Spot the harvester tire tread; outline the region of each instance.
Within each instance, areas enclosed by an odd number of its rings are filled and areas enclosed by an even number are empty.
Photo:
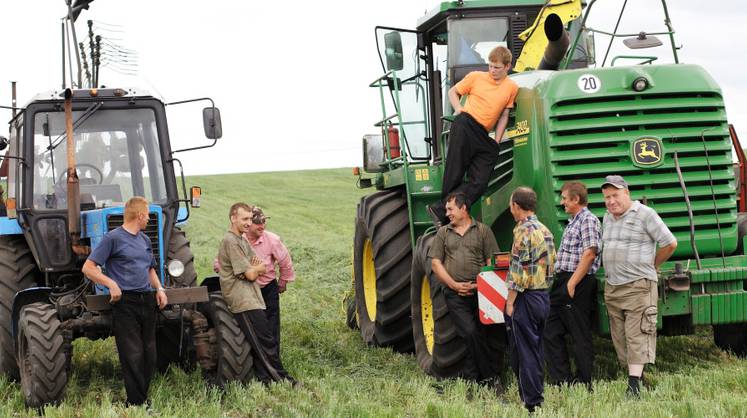
[[[38,408],[48,404],[53,404],[58,402],[63,398],[69,375],[70,349],[69,344],[64,337],[62,325],[58,318],[56,309],[52,305],[45,303],[32,303],[22,308],[19,319],[19,344],[18,361],[21,368],[21,387],[27,406]]]
[[[14,380],[19,379],[20,375],[15,353],[15,344],[12,334],[12,305],[15,294],[19,291],[36,286],[36,275],[38,271],[35,261],[24,237],[16,234],[16,236],[0,236],[0,374],[4,374]]]
[[[250,344],[239,326],[220,292],[214,292],[209,295],[209,301],[205,305],[206,315],[215,332],[217,357],[217,365],[214,370],[204,371],[205,380],[210,384],[223,388],[231,381],[246,383],[253,377],[253,355]]]
[[[194,264],[194,256],[190,246],[190,242],[187,238],[185,232],[179,228],[173,227],[168,248],[167,260],[180,260],[184,265],[184,272],[180,277],[172,279],[174,287],[193,287],[197,285],[197,273]]]
[[[412,352],[414,348],[410,316],[410,271],[412,256],[409,229],[409,217],[406,199],[400,191],[381,191],[363,197],[358,206],[356,221],[354,243],[354,260],[355,298],[359,328],[364,341],[369,345],[390,347],[399,352]],[[376,277],[376,318],[370,318],[366,307],[363,283],[363,248],[366,240],[370,240]]]
[[[443,287],[432,272],[431,265],[432,258],[427,255],[434,237],[436,233],[429,233],[419,237],[413,257],[411,276],[412,319],[417,361],[422,370],[433,377],[444,378],[458,377],[464,366],[464,360],[467,354],[466,347],[461,337],[457,334],[455,326],[449,315],[449,311],[444,298]],[[421,292],[424,278],[429,280],[433,319],[433,346],[432,353],[428,351],[423,328],[421,305],[422,301]]]

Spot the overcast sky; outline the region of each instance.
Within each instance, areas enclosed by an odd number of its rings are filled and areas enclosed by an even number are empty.
[[[119,75],[107,67],[101,70],[101,83],[111,87],[137,86],[169,101],[211,96],[222,113],[224,135],[215,148],[180,155],[187,175],[220,173],[270,171],[361,165],[360,141],[363,134],[378,132],[372,125],[380,116],[378,94],[367,85],[382,74],[373,37],[375,25],[413,28],[418,18],[439,3],[431,0],[355,0],[259,2],[172,0],[95,0],[78,21],[80,35],[88,18],[97,22],[100,34],[121,46],[138,51],[137,77]],[[730,122],[735,124],[743,142],[747,144],[747,82],[744,72],[747,52],[747,13],[739,0],[717,1],[714,8],[698,0],[676,0],[668,3],[682,62],[702,64],[723,88]],[[18,82],[19,104],[23,105],[38,92],[61,88],[60,53],[60,19],[66,12],[64,0],[1,1],[0,52],[4,58],[0,67],[0,105],[10,105],[10,80]],[[173,148],[204,144],[201,122],[201,105],[170,106],[168,114]],[[656,0],[630,0],[620,31],[630,32],[663,30],[663,15]],[[592,27],[611,30],[623,0],[599,0],[590,19]],[[598,57],[603,56],[603,39],[597,38]],[[0,109],[0,120],[7,121],[11,112]]]

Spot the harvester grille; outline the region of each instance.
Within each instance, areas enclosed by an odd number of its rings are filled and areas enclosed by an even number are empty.
[[[737,235],[736,185],[727,120],[722,97],[715,93],[694,92],[670,94],[638,94],[585,98],[561,101],[552,106],[549,125],[553,186],[558,195],[563,182],[570,180],[582,180],[589,188],[589,208],[600,218],[605,212],[600,186],[605,176],[611,174],[622,174],[628,183],[634,199],[644,200],[659,213],[680,242],[679,256],[689,255],[689,222],[686,204],[675,168],[674,155],[676,151],[692,206],[700,255],[720,254],[722,249],[717,228],[720,224],[724,253],[729,254],[735,250]],[[631,142],[643,136],[660,137],[664,149],[663,162],[655,168],[640,168],[635,166],[631,154]],[[557,199],[558,219],[567,219]]]

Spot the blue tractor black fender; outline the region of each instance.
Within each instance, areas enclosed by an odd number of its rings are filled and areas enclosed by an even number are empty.
[[[16,294],[13,300],[12,309],[12,335],[15,340],[18,332],[17,326],[20,313],[23,307],[29,304],[39,302],[49,302],[49,296],[52,290],[50,287],[35,287],[31,288],[25,289]]]

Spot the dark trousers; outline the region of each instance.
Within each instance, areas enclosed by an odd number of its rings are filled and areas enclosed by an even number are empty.
[[[550,314],[545,331],[545,350],[550,378],[555,384],[570,383],[577,381],[590,387],[591,383],[594,356],[591,325],[592,321],[592,313],[596,299],[596,278],[592,275],[585,276],[576,287],[573,300],[568,296],[567,283],[573,273],[559,272],[555,276],[555,280],[550,296],[551,305]],[[566,340],[567,335],[571,335],[572,343],[572,351],[574,355],[577,372],[577,378],[572,378]]]
[[[444,200],[451,192],[463,192],[471,205],[478,200],[485,191],[491,174],[499,157],[499,146],[497,142],[488,136],[488,133],[482,125],[465,112],[461,112],[455,119],[450,128],[448,149],[442,185],[442,201],[433,206],[441,217],[445,216]],[[468,176],[468,182],[464,182],[465,172]]]
[[[120,301],[112,305],[113,331],[120,362],[127,395],[127,404],[140,405],[146,402],[150,382],[155,370],[157,357],[156,344],[156,332],[157,310],[154,292],[134,292],[124,291]]]
[[[254,366],[255,374],[259,380],[266,383],[289,378],[288,374],[283,367],[278,353],[278,349],[271,331],[264,311],[259,309],[241,312],[233,315],[237,322],[250,343],[254,352]]]
[[[478,382],[488,382],[496,379],[499,375],[502,354],[489,346],[488,342],[495,337],[495,333],[499,331],[497,326],[487,326],[479,322],[478,300],[476,295],[462,297],[450,289],[445,288],[444,293],[446,303],[450,316],[454,322],[457,334],[463,339],[467,347],[467,353],[463,370],[463,378]]]
[[[278,355],[279,357],[280,343],[280,322],[279,291],[277,280],[274,280],[261,288],[262,295],[266,306],[265,313],[270,331],[274,338],[278,351]]]
[[[513,315],[508,318],[508,336],[511,366],[517,378],[520,396],[525,405],[529,408],[542,404],[544,387],[544,368],[543,335],[550,308],[549,293],[544,290],[527,290],[519,292],[514,303]]]

